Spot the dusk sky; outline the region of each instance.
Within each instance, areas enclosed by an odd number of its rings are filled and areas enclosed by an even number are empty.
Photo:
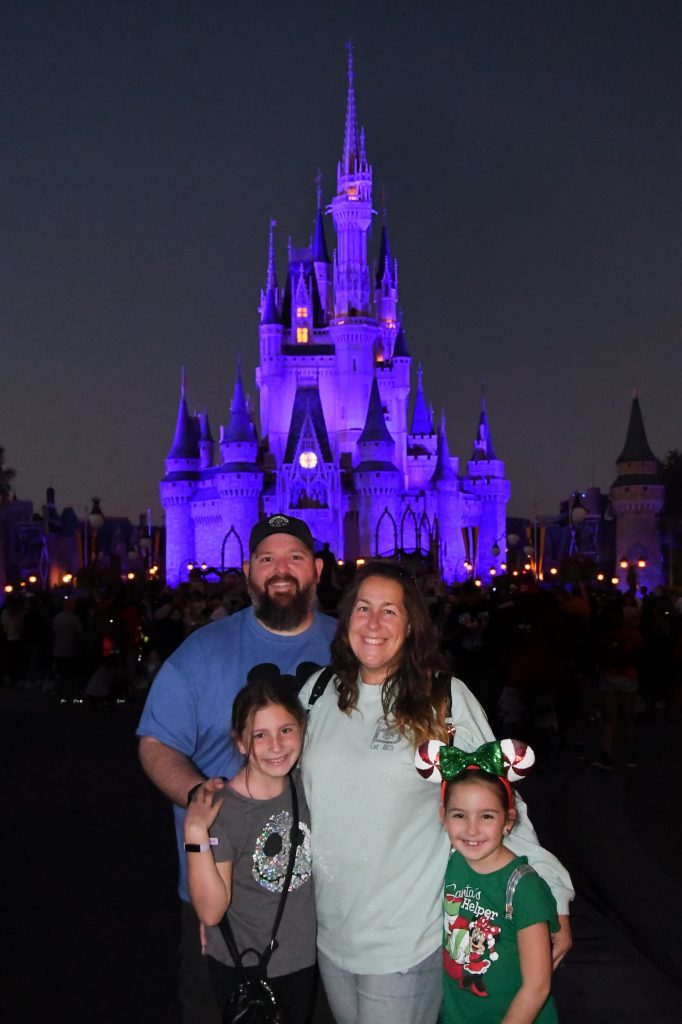
[[[0,336],[3,390],[0,437],[19,497],[41,504],[48,485],[80,514],[96,494],[105,513],[135,516],[150,505],[158,522],[158,482],[174,432],[181,368],[185,366],[190,410],[208,410],[215,438],[228,415],[238,354],[246,389],[257,403],[258,303],[265,276],[269,220],[276,218],[279,279],[284,279],[287,238],[306,246],[315,218],[315,173],[321,167],[324,203],[331,201],[342,144],[346,89],[345,40],[354,39],[357,107],[374,173],[376,209],[385,186],[392,251],[399,261],[400,299],[414,376],[421,361],[427,400],[446,412],[450,453],[469,459],[484,379],[493,441],[512,485],[511,514],[551,513],[572,490],[595,484],[608,490],[625,437],[633,386],[637,384],[650,445],[659,457],[682,445],[682,3],[651,0],[526,0],[366,3],[113,0],[5,0],[0,11],[0,96],[3,152],[0,191]]]

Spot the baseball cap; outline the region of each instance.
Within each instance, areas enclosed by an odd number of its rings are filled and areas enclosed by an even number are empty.
[[[303,520],[281,514],[275,514],[256,523],[252,529],[249,540],[249,554],[252,554],[261,542],[268,537],[275,534],[288,534],[298,539],[305,547],[314,553],[314,541],[309,527]]]

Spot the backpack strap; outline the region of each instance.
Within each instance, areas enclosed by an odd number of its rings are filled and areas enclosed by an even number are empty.
[[[311,691],[306,708],[306,716],[308,716],[313,706],[325,691],[330,681],[334,675],[335,671],[333,666],[326,666],[321,672]]]
[[[451,678],[449,674],[444,672],[439,672],[434,675],[432,690],[432,694],[436,701],[444,703],[446,712],[444,723],[447,729],[448,735],[448,745],[450,746],[454,743],[455,727],[452,716],[452,701]]]
[[[513,900],[516,889],[521,878],[529,874],[536,874],[537,872],[528,864],[520,864],[511,873],[507,882],[505,900],[505,919],[511,921],[513,917]]]

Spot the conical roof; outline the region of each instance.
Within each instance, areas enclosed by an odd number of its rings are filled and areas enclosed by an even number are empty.
[[[385,442],[394,443],[394,440],[387,427],[376,377],[374,377],[371,390],[365,426],[359,438],[357,443],[370,442]]]
[[[250,442],[254,440],[254,436],[251,419],[242,386],[240,365],[238,364],[231,409],[230,423],[222,438],[223,442]]]
[[[329,258],[324,227],[322,209],[318,206],[312,247],[313,259],[314,262],[321,262],[329,264],[331,262]]]
[[[433,426],[431,417],[429,414],[423,392],[422,383],[422,368],[420,364],[418,368],[418,374],[417,389],[410,433],[417,434],[429,435],[433,434]]]
[[[401,323],[398,330],[394,344],[393,357],[405,357],[409,358],[410,354],[407,348],[405,332]]]
[[[652,452],[647,439],[638,397],[635,393],[632,402],[628,427],[624,448],[616,462],[657,462],[656,456]]]
[[[486,403],[485,396],[481,397],[481,409],[479,418],[476,438],[474,443],[472,459],[475,461],[480,460],[495,460],[495,455],[491,438],[487,414]]]
[[[193,459],[199,457],[195,422],[189,414],[185,397],[185,382],[183,369],[181,381],[180,397],[174,438],[167,459]]]
[[[441,423],[438,435],[437,448],[437,457],[436,466],[431,481],[436,482],[457,479],[457,475],[452,467],[446,433],[445,420],[445,414],[442,410],[441,417]]]

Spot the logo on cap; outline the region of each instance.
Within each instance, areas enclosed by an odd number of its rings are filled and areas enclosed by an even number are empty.
[[[280,515],[274,515],[268,519],[268,525],[275,527],[280,527],[288,525],[290,521],[286,516]]]

